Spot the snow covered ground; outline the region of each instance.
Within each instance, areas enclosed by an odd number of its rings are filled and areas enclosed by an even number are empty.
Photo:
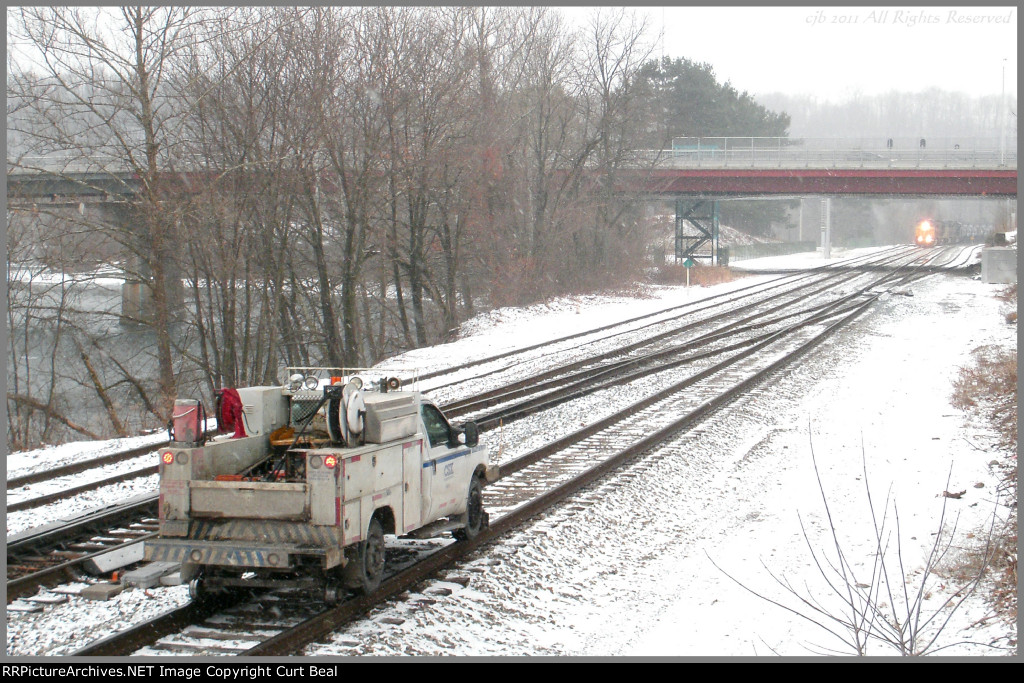
[[[49,446],[35,450],[8,454],[6,461],[8,479],[45,471],[59,465],[72,463],[86,455],[90,458],[96,458],[125,450],[164,443],[167,439],[167,431],[161,431],[146,435],[116,439],[102,442],[84,441],[74,442],[57,446]]]
[[[885,296],[871,311],[791,368],[668,446],[631,464],[628,477],[609,478],[451,572],[471,575],[470,583],[433,581],[432,605],[408,600],[385,605],[306,654],[442,655],[739,656],[848,651],[839,637],[747,591],[751,589],[797,610],[799,601],[772,579],[772,574],[791,583],[802,596],[812,595],[838,610],[811,553],[834,559],[834,546],[822,497],[823,488],[840,546],[861,583],[868,583],[875,545],[866,491],[892,531],[897,510],[904,573],[915,590],[926,577],[924,616],[934,613],[951,592],[948,573],[920,575],[943,511],[957,558],[979,542],[993,514],[1006,515],[995,495],[996,485],[1015,454],[997,451],[984,424],[950,405],[951,382],[974,348],[990,343],[1016,348],[1016,328],[1005,323],[997,287],[960,275],[933,275],[913,286],[913,297]],[[567,334],[768,278],[758,275],[714,288],[651,287],[646,298],[583,297],[525,309],[502,309],[473,320],[465,337],[451,344],[409,353],[394,364],[430,369]],[[9,656],[67,652],[68,631],[97,633],[183,599],[182,587],[123,592],[110,602],[92,605],[78,598],[36,614],[7,613]],[[1016,628],[991,616],[982,590],[961,608],[939,636],[938,645],[960,643],[940,654],[1002,655],[1015,653]],[[868,654],[893,654],[890,648],[875,643]],[[892,535],[886,558],[895,558],[896,537]],[[819,488],[811,455],[812,447],[822,479]],[[943,491],[966,492],[958,499],[942,497]]]
[[[846,260],[863,256],[879,251],[880,247],[872,247],[849,249],[836,247],[830,250],[830,258],[826,260],[820,250],[773,257],[740,260],[729,264],[734,270],[751,273],[778,271],[801,270],[826,265],[840,264]],[[955,248],[951,248],[951,253],[946,253],[935,260],[934,265],[956,269],[969,264],[981,263],[981,246],[975,246],[972,251],[965,251],[954,258]],[[900,245],[893,245],[880,249],[895,248]]]
[[[813,557],[836,557],[821,492],[823,488],[841,549],[855,572],[854,583],[868,584],[875,544],[867,495],[869,490],[879,519],[887,507],[888,566],[896,594],[896,511],[904,574],[913,593],[925,581],[922,615],[929,618],[951,594],[949,573],[922,576],[923,564],[946,505],[944,529],[952,536],[951,560],[959,560],[982,539],[993,514],[1005,519],[1006,509],[996,500],[995,489],[1013,454],[994,451],[986,428],[950,406],[951,381],[974,347],[991,343],[1015,347],[1017,330],[1005,323],[996,288],[962,276],[935,275],[913,286],[915,297],[887,296],[867,315],[794,368],[663,449],[631,466],[632,477],[607,481],[468,563],[465,569],[485,567],[468,586],[424,609],[399,601],[336,635],[332,643],[310,647],[309,654],[379,654],[693,656],[801,655],[853,651],[830,632],[748,592],[752,590],[797,610],[800,597],[815,598],[838,615],[842,605],[829,591]],[[960,608],[935,642],[942,654],[993,655],[1015,653],[1015,626],[992,618],[982,591]],[[869,655],[896,654],[894,649],[873,641]],[[771,575],[796,586],[797,595],[789,594]],[[890,595],[881,596],[882,610],[892,612]],[[816,483],[811,444],[823,481]],[[942,496],[946,492],[965,492],[959,500]]]

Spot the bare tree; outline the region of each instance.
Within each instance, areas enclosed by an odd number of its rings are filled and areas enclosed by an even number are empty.
[[[280,365],[359,365],[441,338],[474,311],[474,300],[488,305],[529,300],[614,281],[638,257],[630,204],[610,192],[615,174],[632,163],[635,70],[644,57],[641,26],[623,12],[601,13],[587,32],[570,33],[557,13],[544,8],[39,8],[9,12],[15,41],[34,57],[8,70],[8,137],[23,151],[12,167],[47,172],[98,196],[97,207],[57,230],[67,242],[33,240],[25,232],[13,259],[36,260],[31,292],[37,292],[48,251],[50,269],[115,261],[148,297],[143,314],[119,319],[145,327],[130,349],[102,343],[112,333],[74,305],[73,287],[65,305],[47,308],[47,324],[67,341],[50,369],[8,363],[35,386],[8,429],[25,435],[58,419],[59,392],[46,393],[36,379],[63,381],[91,395],[107,430],[130,431],[138,421],[127,406],[137,405],[163,422],[178,391],[210,394],[220,386],[274,382]],[[8,314],[24,322],[28,289],[14,288]]]
[[[45,79],[22,91],[23,96],[35,95],[32,101],[37,127],[30,132],[43,152],[69,151],[76,161],[93,163],[100,158],[114,158],[122,171],[115,177],[128,184],[137,177],[140,186],[124,188],[134,195],[131,205],[134,231],[118,231],[115,237],[136,257],[136,275],[151,293],[149,321],[155,336],[159,412],[166,419],[176,392],[171,326],[177,297],[175,252],[177,216],[167,205],[177,191],[166,172],[176,144],[175,130],[182,114],[181,101],[169,91],[178,56],[189,35],[201,19],[201,13],[187,8],[123,8],[99,13],[78,8],[24,8],[17,14],[16,36],[34,49],[34,68],[42,70]],[[20,74],[14,74],[15,87],[33,85]],[[70,167],[58,171],[70,176]]]
[[[290,303],[287,282],[292,263],[289,245],[295,237],[301,157],[297,147],[310,135],[309,126],[294,111],[302,84],[288,77],[293,32],[300,33],[304,12],[298,10],[246,9],[218,19],[209,29],[210,38],[190,48],[189,64],[182,91],[193,104],[185,124],[188,159],[203,180],[190,197],[183,220],[187,225],[189,287],[194,313],[196,344],[194,363],[201,368],[209,391],[218,386],[274,382],[282,355],[293,365],[306,364],[294,319],[302,316]]]
[[[653,162],[643,159],[636,151],[643,133],[636,126],[645,105],[634,90],[641,68],[650,58],[652,46],[645,38],[646,25],[636,14],[620,8],[609,11],[599,10],[593,15],[585,33],[584,81],[587,85],[586,108],[586,138],[595,140],[594,158],[588,169],[598,180],[590,189],[594,214],[591,233],[578,239],[576,245],[585,272],[588,264],[605,263],[610,271],[618,272],[641,259],[643,253],[622,247],[643,242],[635,232],[637,222],[631,214],[637,204],[614,191],[620,172],[624,167],[635,173]]]

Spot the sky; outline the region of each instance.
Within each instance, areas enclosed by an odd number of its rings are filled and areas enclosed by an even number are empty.
[[[916,7],[912,6],[864,7],[812,6],[800,7],[680,7],[636,6],[637,11],[648,16],[654,56],[683,57],[713,65],[717,78],[753,95],[775,92],[816,95],[819,100],[843,101],[856,94],[873,95],[893,90],[917,92],[933,87],[979,95],[999,95],[1005,82],[1006,94],[1015,95],[1017,78],[1017,29],[1018,11],[1016,7]],[[557,7],[572,23],[583,24],[594,10],[593,6]]]
[[[1002,89],[1004,64],[1006,94],[1015,94],[1017,78],[1017,29],[1018,11],[1016,7],[894,7],[884,7],[637,7],[648,14],[655,39],[664,30],[664,40],[655,45],[654,56],[683,57],[712,65],[718,78],[754,95],[775,92],[816,95],[820,100],[842,101],[857,93],[871,95],[895,90],[917,92],[932,87],[975,95],[999,95]],[[580,22],[591,8],[561,8]]]

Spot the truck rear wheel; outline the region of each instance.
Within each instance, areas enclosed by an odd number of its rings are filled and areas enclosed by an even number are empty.
[[[382,582],[385,566],[385,548],[383,527],[375,516],[370,523],[366,539],[358,544],[356,555],[344,568],[345,583],[348,587],[364,594],[369,594],[376,590]]]

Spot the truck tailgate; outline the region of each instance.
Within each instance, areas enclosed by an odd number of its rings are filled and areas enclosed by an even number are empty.
[[[310,518],[306,483],[247,482],[231,481],[200,481],[194,480],[189,482],[191,515],[198,518],[231,518],[306,521]]]

